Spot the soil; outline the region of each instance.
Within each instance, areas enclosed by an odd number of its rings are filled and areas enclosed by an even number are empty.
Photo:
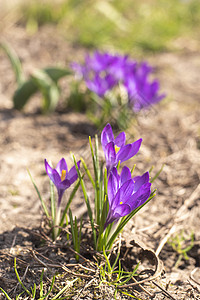
[[[200,299],[200,234],[199,229],[200,209],[200,98],[198,89],[200,69],[199,45],[182,40],[176,51],[152,55],[145,59],[155,66],[155,73],[161,83],[162,90],[167,93],[167,98],[149,110],[139,114],[137,120],[127,131],[128,140],[143,138],[141,150],[130,164],[136,163],[135,174],[142,174],[153,166],[152,177],[156,174],[164,164],[163,170],[152,186],[158,190],[156,196],[137,214],[124,231],[122,238],[123,263],[126,268],[140,260],[140,255],[149,259],[142,261],[140,271],[149,269],[155,275],[143,284],[144,290],[137,286],[126,287],[125,291],[141,299]],[[14,75],[6,55],[0,51],[0,130],[1,134],[0,145],[0,180],[1,184],[0,195],[0,286],[14,299],[21,291],[13,270],[13,258],[17,256],[17,268],[26,285],[31,286],[38,282],[42,269],[46,266],[44,279],[47,287],[48,280],[56,272],[60,274],[55,281],[58,289],[72,279],[78,278],[73,273],[84,274],[78,265],[74,263],[72,250],[66,247],[63,235],[57,242],[52,243],[46,234],[41,205],[27,172],[28,167],[45,200],[49,200],[49,184],[44,167],[44,158],[51,160],[55,165],[63,156],[71,166],[70,150],[77,158],[81,156],[89,161],[88,135],[94,136],[96,130],[84,114],[58,111],[50,115],[40,115],[40,95],[36,95],[25,108],[22,113],[13,109],[12,98],[16,85]],[[85,51],[71,45],[51,27],[42,27],[33,35],[29,35],[21,25],[2,30],[2,39],[10,43],[22,60],[26,76],[35,68],[53,65],[66,65],[83,57]],[[114,299],[114,288],[104,283],[99,286],[99,273],[91,274],[89,270],[89,276],[80,276],[72,294],[66,299]],[[79,217],[87,211],[80,191],[72,204],[72,209],[76,211]],[[184,237],[179,248],[174,249],[167,240],[174,238],[174,246],[177,245],[175,239]],[[63,80],[62,85],[64,95],[69,94],[69,85]],[[115,299],[132,299],[119,291]],[[188,247],[187,256],[180,255],[186,247]],[[67,265],[68,271],[62,269],[60,265]],[[24,294],[18,299],[29,299]],[[86,262],[87,269],[91,269],[91,264]],[[94,267],[93,259],[90,255],[91,263]],[[141,274],[137,280],[144,279]],[[6,299],[2,292],[0,298]],[[41,244],[42,239],[45,245]]]

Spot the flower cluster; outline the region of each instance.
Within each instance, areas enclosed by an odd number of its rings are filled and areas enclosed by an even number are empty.
[[[118,85],[120,83],[124,86],[127,92],[129,103],[132,108],[136,112],[140,110],[153,104],[158,102],[166,96],[163,94],[159,94],[159,83],[157,80],[151,81],[149,77],[153,70],[146,62],[140,64],[137,62],[132,60],[127,56],[118,55],[114,55],[107,53],[101,53],[97,51],[92,55],[87,55],[85,59],[85,63],[82,65],[75,63],[72,64],[72,68],[76,73],[77,77],[84,79],[88,88],[95,93],[100,97],[104,97],[108,91],[112,90],[114,86]]]
[[[149,181],[149,173],[147,172],[141,176],[139,176],[132,178],[131,173],[128,167],[124,166],[120,175],[119,175],[116,167],[119,162],[123,162],[129,159],[135,155],[139,150],[142,140],[142,138],[131,144],[125,145],[126,137],[125,132],[121,132],[115,139],[110,124],[107,124],[103,130],[101,136],[101,141],[103,149],[105,155],[107,171],[109,173],[108,186],[108,194],[109,210],[104,227],[105,228],[112,222],[116,223],[120,218],[127,215],[147,201],[150,195],[151,191],[151,184]],[[119,149],[117,153],[115,149],[116,145]]]
[[[141,146],[142,138],[132,143],[126,144],[126,137],[125,132],[121,132],[115,139],[111,125],[108,123],[101,132],[101,143],[105,155],[106,167],[105,174],[100,166],[98,155],[98,139],[96,135],[95,140],[95,152],[90,139],[90,144],[93,163],[95,180],[94,180],[83,159],[82,160],[83,166],[88,176],[91,181],[95,191],[94,196],[95,204],[94,215],[92,212],[87,191],[80,170],[80,161],[76,162],[75,157],[73,157],[75,165],[68,171],[68,167],[64,157],[59,161],[55,169],[50,166],[45,158],[45,165],[46,171],[52,183],[57,188],[58,196],[57,203],[53,195],[51,206],[52,211],[51,216],[53,220],[51,226],[53,226],[53,240],[60,234],[60,228],[63,226],[65,218],[67,220],[66,214],[69,208],[69,214],[72,236],[75,249],[78,253],[80,249],[81,228],[78,235],[76,215],[74,224],[73,220],[73,216],[69,206],[80,184],[81,185],[87,207],[93,233],[94,245],[96,249],[102,251],[103,248],[110,249],[116,237],[133,215],[149,200],[153,197],[151,193],[151,184],[149,180],[149,173],[147,172],[140,176],[132,177],[130,169],[125,165],[119,174],[118,171],[120,164],[128,160],[137,154]],[[64,192],[78,179],[79,179],[73,190],[63,213],[61,215],[61,202]],[[44,204],[42,203],[48,218],[50,217]],[[97,232],[94,224],[98,224],[98,234]]]

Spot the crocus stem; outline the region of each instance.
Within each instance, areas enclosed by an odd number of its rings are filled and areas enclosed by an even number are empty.
[[[61,207],[59,206],[57,206],[55,221],[54,226],[54,239],[56,239],[58,235],[59,231],[60,218],[61,212]]]
[[[113,234],[117,228],[121,220],[116,221],[118,222],[113,222],[111,229],[108,235],[107,240],[108,242],[106,243],[108,243]]]

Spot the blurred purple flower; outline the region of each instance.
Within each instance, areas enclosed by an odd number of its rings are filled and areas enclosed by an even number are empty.
[[[116,85],[116,81],[113,76],[109,75],[104,76],[103,78],[98,74],[97,73],[93,79],[86,79],[86,84],[89,89],[95,93],[100,97],[103,97],[107,91],[111,89]]]
[[[92,55],[87,55],[85,59],[85,63],[82,65],[75,63],[72,64],[72,68],[75,72],[78,78],[83,78],[86,83],[88,88],[95,93],[100,97],[103,97],[107,91],[112,90],[114,86],[120,83],[126,88],[129,100],[129,103],[134,111],[136,112],[140,110],[145,107],[151,106],[153,104],[158,102],[166,96],[163,94],[159,96],[159,82],[156,80],[151,82],[148,77],[153,72],[152,67],[145,62],[140,64],[135,61],[130,59],[127,55],[114,55],[107,53],[102,53],[97,51]]]
[[[108,123],[104,128],[101,134],[101,142],[102,146],[105,156],[106,161],[106,165],[108,173],[112,170],[112,168],[117,166],[118,162],[123,162],[129,159],[134,156],[138,152],[141,145],[142,139],[140,139],[130,144],[125,145],[126,139],[126,137],[125,132],[121,132],[115,139],[114,137],[111,125]],[[119,151],[116,151],[117,146],[119,149]]]
[[[102,72],[103,71],[107,71],[108,67],[112,64],[115,58],[116,57],[108,53],[102,53],[98,51],[95,51],[93,55],[87,55],[85,59],[85,64],[90,72],[90,69],[96,73]]]
[[[113,222],[117,223],[120,218],[125,216],[129,214],[134,210],[146,202],[150,195],[151,191],[151,184],[149,181],[149,173],[147,172],[141,176],[138,176],[131,178],[131,173],[128,167],[124,166],[122,170],[120,176],[118,173],[116,168],[114,167],[110,173],[108,181],[108,195],[109,209],[106,221],[104,227],[104,229]]]
[[[145,62],[144,62],[140,65],[138,65],[133,69],[131,71],[126,77],[124,80],[124,86],[126,87],[129,99],[129,102],[134,111],[137,112],[146,107],[148,107],[158,102],[164,98],[166,94],[163,94],[159,95],[159,82],[156,80],[150,82],[148,76],[152,71],[152,68]]]
[[[78,176],[75,166],[72,167],[68,173],[68,169],[67,164],[64,158],[62,158],[58,163],[55,169],[52,168],[49,164],[45,158],[45,165],[46,171],[51,181],[53,182],[57,189],[58,193],[58,207],[60,206],[61,200],[65,190],[68,188],[77,180]],[[78,168],[80,168],[80,161],[77,162]]]

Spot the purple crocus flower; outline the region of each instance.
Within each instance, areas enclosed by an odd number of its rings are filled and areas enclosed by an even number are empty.
[[[151,184],[149,181],[149,173],[147,172],[141,176],[131,177],[131,173],[128,167],[124,166],[119,176],[117,169],[114,167],[110,173],[108,181],[108,187],[107,185],[108,195],[109,209],[106,221],[104,226],[104,230],[110,224],[114,222],[115,224],[120,218],[130,214],[134,210],[146,202],[150,195],[151,191]]]
[[[58,163],[55,169],[52,168],[49,164],[45,158],[45,165],[46,171],[51,181],[53,182],[57,189],[58,193],[58,205],[56,206],[60,207],[61,200],[65,190],[68,188],[77,180],[78,176],[75,166],[72,167],[68,173],[68,169],[67,164],[64,158],[62,158]],[[77,162],[78,168],[80,168],[80,161]]]
[[[93,70],[96,74],[97,73],[104,71],[107,71],[109,67],[113,62],[115,60],[115,56],[111,54],[107,53],[102,53],[98,51],[95,51],[93,55],[87,55],[85,59],[85,64],[89,70]]]
[[[105,156],[106,161],[106,165],[108,173],[112,170],[112,168],[117,166],[118,162],[123,162],[129,159],[135,155],[137,154],[141,145],[142,139],[140,139],[136,141],[131,144],[126,144],[125,146],[126,138],[125,132],[121,132],[115,139],[114,137],[111,125],[108,123],[104,128],[101,134],[101,142]],[[116,148],[119,148],[119,151],[116,151]]]
[[[85,62],[82,66],[76,63],[72,64],[72,67],[76,73],[77,77],[84,79],[88,88],[100,97],[104,97],[107,91],[111,90],[120,83],[124,86],[127,91],[130,105],[135,112],[139,111],[143,108],[148,107],[161,100],[166,96],[163,94],[159,95],[159,82],[156,80],[150,81],[149,77],[153,71],[151,66],[145,62],[140,64],[128,57],[128,55],[114,55],[107,53],[102,53],[97,51],[92,55],[86,55]]]
[[[166,94],[159,94],[159,81],[155,80],[151,82],[150,81],[148,77],[152,70],[151,66],[150,66],[145,62],[142,63],[142,64],[135,66],[135,68],[130,69],[130,71],[127,75],[124,80],[124,85],[127,90],[128,95],[129,99],[129,102],[135,112],[137,112],[144,108],[148,107],[158,102],[164,98]]]
[[[100,97],[103,97],[107,91],[111,89],[116,85],[116,81],[112,75],[107,75],[104,77],[102,77],[97,73],[93,79],[86,79],[86,84],[89,89],[95,93]]]

